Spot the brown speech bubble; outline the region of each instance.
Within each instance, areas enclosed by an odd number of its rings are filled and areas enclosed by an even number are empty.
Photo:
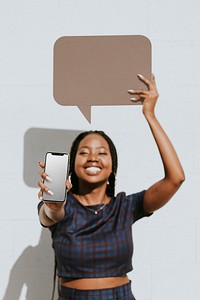
[[[65,106],[78,106],[81,111],[88,121],[91,122],[91,106],[118,105],[132,105],[129,99],[130,97],[127,92],[128,89],[148,89],[138,78],[136,74],[141,74],[150,80],[151,76],[151,42],[147,37],[139,35],[126,35],[124,36],[68,36],[59,38],[55,43],[54,48],[54,71],[53,92],[56,102]]]

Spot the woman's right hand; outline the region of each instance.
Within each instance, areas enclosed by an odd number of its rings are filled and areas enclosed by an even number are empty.
[[[51,181],[51,179],[44,171],[44,166],[45,166],[44,162],[40,162],[38,163],[39,165],[42,169],[39,173],[40,176],[42,180],[38,181],[38,185],[40,189],[39,193],[38,194],[38,198],[41,200],[43,200],[43,192],[47,193],[48,194],[53,195],[53,192],[50,190],[48,188],[43,182],[44,179],[48,181]]]
[[[43,162],[39,162],[38,164],[42,169],[39,173],[42,180],[41,179],[38,183],[38,187],[39,185],[40,189],[38,193],[38,197],[41,201],[42,199],[44,203],[52,212],[56,212],[63,208],[66,202],[67,201],[61,202],[54,202],[44,201],[43,198],[43,193],[47,193],[51,195],[54,193],[50,190],[48,188],[43,182],[44,179],[48,181],[51,181],[51,179],[44,171],[45,163]],[[68,191],[70,190],[72,186],[70,180],[68,179],[66,183],[66,187]]]
[[[43,182],[44,178],[45,179],[50,181],[52,179],[47,176],[49,175],[44,172],[44,169],[45,165],[44,162],[39,162],[39,166],[41,167],[40,175],[42,180],[41,179],[38,183],[39,188],[40,186],[40,190],[38,193],[38,198],[43,201],[44,204],[41,207],[39,211],[39,217],[41,224],[48,227],[62,220],[65,214],[64,206],[65,206],[66,201],[62,202],[54,202],[44,201],[43,198],[43,193],[49,193],[49,189],[48,188]]]
[[[38,181],[38,186],[40,187],[40,191],[38,193],[38,198],[41,200],[43,200],[44,204],[54,213],[61,210],[64,206],[65,205],[65,201],[63,202],[54,202],[44,201],[43,198],[43,193],[47,193],[48,194],[53,195],[53,192],[50,190],[48,188],[43,182],[44,179],[48,181],[51,181],[51,179],[44,171],[45,163],[43,162],[39,162],[39,165],[42,169],[39,173],[42,180]]]

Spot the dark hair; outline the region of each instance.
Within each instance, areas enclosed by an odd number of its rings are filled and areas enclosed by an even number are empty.
[[[81,141],[87,136],[91,134],[97,134],[101,136],[107,141],[111,155],[112,161],[112,172],[109,177],[106,192],[107,195],[111,197],[114,196],[115,190],[115,176],[117,171],[118,161],[116,148],[114,144],[110,138],[102,131],[98,131],[97,130],[93,131],[86,131],[79,134],[75,139],[72,144],[70,152],[70,170],[69,170],[71,177],[72,187],[71,191],[76,194],[78,193],[78,178],[75,172],[74,165],[75,167],[75,160],[78,148]]]

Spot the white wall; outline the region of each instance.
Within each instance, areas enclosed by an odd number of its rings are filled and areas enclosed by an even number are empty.
[[[59,36],[76,35],[116,35],[138,34],[145,35],[151,40],[153,48],[153,70],[156,76],[160,97],[157,109],[157,116],[173,142],[184,167],[187,180],[169,204],[156,213],[150,218],[139,221],[134,227],[135,250],[134,259],[134,270],[130,275],[133,285],[133,291],[137,299],[145,300],[186,299],[195,300],[200,299],[199,279],[200,275],[200,212],[199,190],[200,168],[200,136],[199,132],[200,102],[199,90],[200,84],[200,28],[199,24],[200,2],[196,0],[159,1],[155,0],[106,0],[62,0],[52,1],[0,0],[0,102],[1,106],[0,129],[1,144],[0,151],[0,183],[1,187],[0,226],[0,299],[9,300],[18,299],[23,300],[50,299],[53,268],[53,259],[48,231],[41,228],[37,216],[37,185],[30,186],[27,182],[37,171],[37,161],[41,160],[43,138],[46,132],[54,134],[54,129],[63,130],[70,135],[80,130],[97,129],[105,130],[113,139],[118,149],[120,164],[117,182],[117,190],[136,191],[146,188],[163,174],[159,156],[147,125],[142,115],[140,107],[96,107],[92,109],[92,121],[91,126],[76,107],[61,107],[53,100],[52,89],[53,44]],[[31,161],[32,171],[27,166],[33,156],[35,161]],[[47,140],[52,142],[48,135]]]

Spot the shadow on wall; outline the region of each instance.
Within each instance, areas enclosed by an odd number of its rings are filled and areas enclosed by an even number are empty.
[[[44,161],[45,154],[47,151],[68,152],[70,151],[71,145],[75,138],[81,131],[64,130],[54,129],[35,128],[31,128],[26,131],[24,138],[24,172],[23,176],[25,184],[31,187],[38,187],[37,182],[38,184],[39,177],[38,173],[39,173],[38,161]]]
[[[49,230],[45,228],[42,228],[41,235],[37,246],[28,246],[17,260],[11,270],[8,284],[3,300],[8,300],[19,299],[23,288],[26,287],[26,299],[28,300],[51,299],[51,295],[53,287],[54,265],[54,256],[51,243],[52,244]],[[39,173],[38,161],[43,161],[46,151],[58,151],[62,152],[65,151],[69,152],[73,140],[81,131],[35,128],[31,128],[24,134],[24,162],[23,177],[26,185],[36,188],[39,177],[38,173]]]
[[[54,263],[54,256],[53,251],[51,246],[51,242],[50,233],[48,229],[42,228],[41,234],[38,245],[33,247],[34,246],[29,246],[25,249],[21,255],[15,263],[11,271],[9,281],[3,300],[7,300],[20,299],[21,292],[24,286],[26,287],[26,298],[24,298],[28,300],[45,299],[51,299],[51,295],[53,287]]]

